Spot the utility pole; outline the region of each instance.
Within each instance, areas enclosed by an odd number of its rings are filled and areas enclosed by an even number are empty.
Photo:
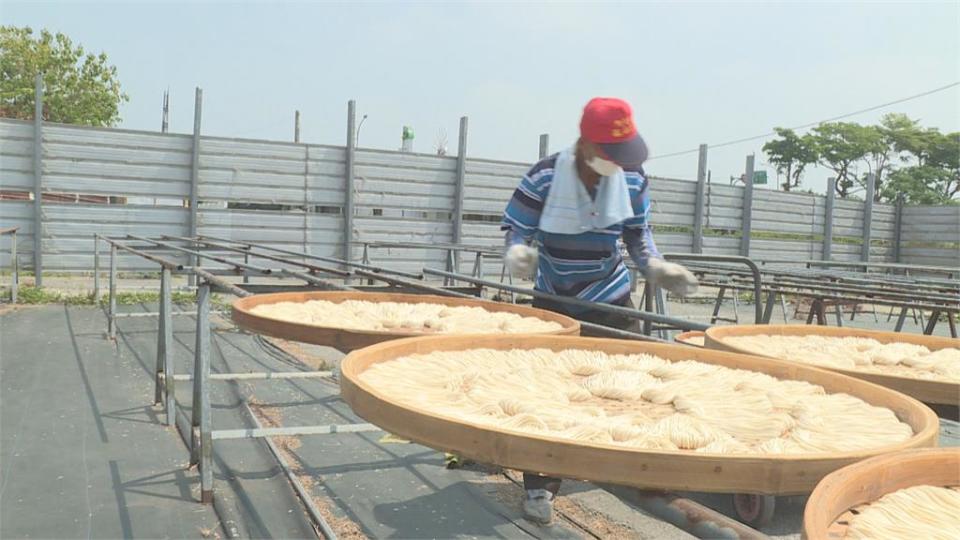
[[[300,119],[300,111],[296,109],[295,114],[294,139],[295,144],[300,142],[300,128],[301,124]]]
[[[163,96],[162,112],[162,116],[161,133],[168,133],[169,127],[169,89],[166,89]]]

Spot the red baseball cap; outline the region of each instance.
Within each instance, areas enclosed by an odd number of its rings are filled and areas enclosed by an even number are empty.
[[[648,149],[646,144],[637,132],[633,119],[632,107],[626,101],[616,98],[597,97],[590,100],[584,109],[580,125],[581,137],[598,145],[605,157],[626,169],[637,170],[648,157]]]

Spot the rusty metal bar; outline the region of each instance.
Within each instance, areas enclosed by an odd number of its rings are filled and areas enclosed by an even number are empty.
[[[344,265],[345,267],[358,268],[379,273],[387,273],[414,279],[422,279],[423,275],[388,269],[370,265],[368,258],[361,263],[349,262],[337,258],[320,256],[297,251],[278,248],[257,243],[236,241],[219,237],[208,235],[202,235],[197,237],[200,239],[210,239],[222,242],[228,242],[262,250],[289,255],[297,257]],[[250,252],[254,256],[260,256],[260,253]]]
[[[658,518],[700,538],[752,540],[771,540],[768,536],[748,526],[696,502],[669,492],[637,489],[613,485],[603,485],[602,488],[642,509]]]
[[[197,243],[223,250],[238,253],[244,255],[244,264],[249,266],[249,259],[251,255],[260,258],[306,268],[312,272],[326,273],[342,277],[347,277],[351,275],[350,271],[345,271],[296,261],[281,257],[266,254],[252,253],[250,249],[237,248],[226,244],[201,239],[202,237],[196,239],[178,236],[165,235],[161,238]]]
[[[197,250],[193,250],[144,237],[133,235],[128,235],[127,238],[138,241],[145,242],[190,255],[197,259],[207,259],[239,269],[249,270],[266,274],[272,273],[272,269],[251,265],[221,257],[203,253]],[[195,266],[200,266],[198,262]]]
[[[705,330],[711,326],[682,319],[674,318],[613,305],[585,301],[577,298],[566,297],[529,289],[484,280],[461,274],[452,274],[447,272],[425,268],[424,273],[437,276],[454,278],[458,281],[462,281],[480,286],[486,287],[553,300],[561,303],[620,315],[670,326],[686,330]]]

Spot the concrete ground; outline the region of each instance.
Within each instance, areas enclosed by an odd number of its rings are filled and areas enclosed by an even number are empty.
[[[262,441],[217,441],[215,448],[215,508],[199,504],[197,471],[187,467],[188,452],[175,431],[164,426],[153,401],[152,373],[156,347],[156,319],[144,317],[121,319],[116,344],[104,339],[105,317],[97,307],[43,306],[0,312],[0,464],[0,537],[89,538],[140,537],[216,537],[233,536],[307,538],[315,535],[299,501]],[[636,509],[588,482],[566,482],[558,507],[562,516],[553,527],[535,527],[520,518],[518,505],[522,490],[500,471],[477,467],[449,471],[438,452],[376,433],[274,439],[340,537],[497,537],[578,538],[582,537],[689,538],[685,533]],[[339,398],[336,386],[328,381],[306,380],[216,384],[212,397],[214,428],[251,427],[240,405],[241,395],[249,397],[264,425],[289,425],[361,422]],[[213,336],[212,371],[229,372],[304,369],[263,341],[222,323]],[[765,532],[777,538],[798,538],[804,498],[779,499],[777,516]],[[191,367],[194,318],[176,317],[174,359],[181,374]],[[286,350],[314,367],[335,366],[342,355],[330,349],[287,344]],[[669,302],[671,314],[707,321],[713,304]],[[684,494],[731,516],[729,495]],[[857,316],[855,326],[885,328],[885,311],[875,320],[871,314]],[[178,384],[179,399],[189,409],[190,383]],[[943,442],[958,445],[957,427],[953,425]],[[740,306],[741,322],[752,320],[751,306]],[[122,306],[127,311],[156,310],[154,305]],[[156,280],[138,280],[123,284],[149,288]],[[69,279],[67,290],[83,290]],[[773,321],[783,320],[778,306]]]
[[[213,509],[197,503],[197,475],[187,467],[187,455],[178,435],[158,424],[145,350],[134,354],[103,339],[103,317],[95,309],[48,306],[0,314],[0,385],[2,389],[0,447],[0,538],[180,538],[223,537]]]
[[[256,537],[311,538],[316,534],[278,465],[260,440],[217,441],[214,448],[215,505],[199,504],[197,470],[188,466],[188,452],[175,430],[163,425],[159,408],[153,406],[152,370],[155,362],[156,319],[144,317],[119,319],[116,344],[104,338],[106,320],[101,310],[91,307],[40,306],[5,310],[0,317],[0,376],[2,380],[0,538]],[[675,527],[645,515],[589,483],[567,482],[559,504],[560,518],[550,527],[537,527],[520,518],[519,501],[523,490],[501,471],[475,466],[448,471],[441,453],[376,432],[274,439],[340,537],[439,538],[459,537],[492,538],[568,538],[599,537],[690,539]],[[336,383],[315,380],[215,383],[211,398],[215,429],[251,427],[240,406],[240,395],[247,396],[265,426],[361,422],[339,398]],[[304,369],[259,339],[222,324],[212,333],[212,371],[235,372]],[[173,359],[180,373],[187,372],[192,356],[194,319],[186,316],[175,318]],[[341,355],[328,348],[300,352],[310,361],[335,364]],[[178,397],[189,413],[190,383],[178,383]],[[143,311],[156,306],[128,306],[125,311]]]

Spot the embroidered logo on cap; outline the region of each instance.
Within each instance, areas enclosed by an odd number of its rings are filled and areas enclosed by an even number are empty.
[[[613,121],[613,128],[611,131],[611,136],[617,138],[622,138],[633,135],[635,131],[631,116],[627,116]]]

